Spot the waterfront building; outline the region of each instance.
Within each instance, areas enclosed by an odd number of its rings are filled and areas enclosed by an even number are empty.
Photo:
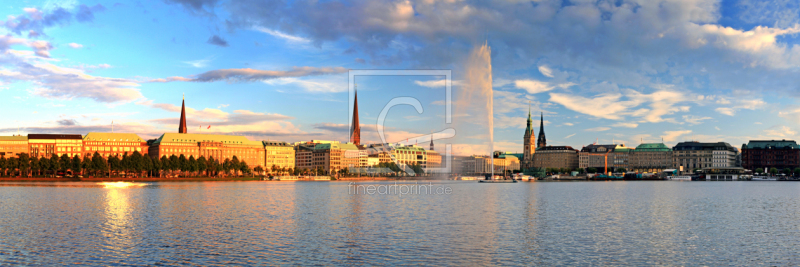
[[[632,150],[629,156],[630,169],[633,171],[638,172],[658,173],[666,169],[672,168],[672,150],[663,143],[643,143]]]
[[[475,166],[475,158],[468,156],[452,156],[453,167],[451,171],[453,173],[461,175],[470,175],[475,174],[476,167]]]
[[[584,169],[593,168],[597,169],[600,172],[606,171],[610,172],[620,168],[625,168],[626,170],[630,168],[630,153],[635,150],[622,144],[608,144],[602,145],[592,144],[582,148],[579,154],[579,167]]]
[[[275,141],[262,141],[264,148],[264,161],[263,166],[266,168],[272,168],[273,165],[279,168],[295,168],[295,162],[296,158],[295,153],[295,148],[290,144],[285,142]]]
[[[510,171],[511,173],[516,172],[520,170],[520,163],[521,165],[519,158],[515,154],[507,153],[496,151],[493,158],[494,162],[495,173],[502,173]]]
[[[193,157],[196,159],[202,156],[206,158],[212,157],[222,163],[226,159],[231,159],[235,156],[242,162],[246,162],[249,167],[261,166],[264,167],[265,157],[263,144],[258,141],[252,141],[243,136],[202,134],[174,133],[165,133],[149,145],[149,157],[156,158],[167,157],[184,155],[186,158]]]
[[[367,158],[367,162],[368,167],[372,167],[377,166],[380,162],[380,160],[378,156],[376,155],[369,155]]]
[[[800,146],[793,140],[751,140],[746,144],[742,144],[741,155],[742,168],[753,170],[759,168],[763,168],[766,172],[771,168],[776,168],[780,170],[787,168],[793,169],[800,166]]]
[[[729,144],[724,142],[708,143],[702,143],[695,141],[688,141],[679,143],[673,147],[673,151],[672,155],[673,161],[673,168],[685,172],[693,172],[694,169],[699,169],[711,167],[734,167],[736,154],[736,149]]]
[[[59,156],[66,155],[73,158],[75,155],[82,156],[83,154],[83,142],[81,134],[28,134],[28,142],[30,154],[31,157],[44,157],[48,158],[53,154]]]
[[[349,170],[356,168],[367,167],[369,163],[368,152],[364,149],[351,143],[341,143],[337,141],[316,140],[312,140],[308,142],[301,142],[295,143],[295,163],[298,169],[312,170],[320,168],[330,174],[341,170],[345,168]]]
[[[146,140],[133,133],[107,133],[91,132],[83,137],[84,155],[90,157],[96,152],[101,156],[105,158],[116,155],[121,157],[121,156],[126,154],[131,155],[135,152],[138,152],[143,155],[149,155],[149,146]]]
[[[314,159],[314,148],[316,144],[308,142],[310,143],[295,143],[294,147],[295,153],[295,164],[297,169],[304,170],[313,170],[319,164],[315,164]]]
[[[522,157],[520,157],[522,166],[525,169],[529,169],[533,167],[533,159],[535,151],[534,134],[530,110],[530,105],[529,107],[529,112],[527,120],[527,126],[524,134],[523,141],[524,145]]]
[[[574,170],[579,167],[578,151],[570,146],[547,146],[545,147],[537,148],[534,159],[534,167],[539,168],[554,168]]]
[[[410,145],[404,146],[396,146],[392,151],[393,157],[397,160],[399,164],[410,165],[418,165],[423,168],[427,168],[427,151],[421,147],[416,145]]]
[[[0,157],[6,158],[17,157],[23,153],[29,153],[29,145],[27,136],[0,136]]]
[[[438,152],[431,150],[427,150],[426,152],[425,150],[426,156],[426,165],[424,165],[428,168],[441,168],[442,166],[442,157]]]

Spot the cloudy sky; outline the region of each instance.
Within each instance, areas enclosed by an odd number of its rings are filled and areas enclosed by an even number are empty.
[[[445,124],[443,76],[356,76],[364,140],[378,141],[374,126],[385,105],[395,97],[409,96],[419,100],[425,112],[417,113],[412,106],[393,107],[386,117],[387,141],[426,142],[415,137],[454,127],[457,137],[436,142],[452,143],[459,154],[485,152],[488,136],[486,100],[470,84],[476,50],[486,43],[491,61],[478,69],[492,70],[494,143],[498,150],[521,151],[527,112],[544,113],[548,144],[579,147],[593,143],[623,142],[630,146],[663,140],[669,145],[685,140],[726,141],[737,147],[751,139],[795,139],[800,121],[800,74],[800,38],[800,5],[796,1],[626,0],[604,1],[470,1],[462,0],[384,1],[285,1],[233,0],[98,1],[28,1],[3,1],[0,10],[0,92],[5,116],[0,116],[0,134],[33,133],[81,133],[112,130],[137,133],[148,139],[177,130],[181,96],[186,95],[190,132],[246,135],[253,139],[296,141],[318,139],[346,141],[348,133],[348,70],[393,69],[453,70],[453,124]]]

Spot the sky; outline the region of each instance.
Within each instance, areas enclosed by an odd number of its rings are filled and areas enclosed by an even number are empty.
[[[363,142],[380,142],[376,125],[380,114],[394,97],[412,97],[421,103],[422,114],[409,105],[390,107],[384,123],[386,141],[428,145],[430,134],[452,127],[456,137],[435,136],[438,151],[450,143],[457,155],[484,154],[493,149],[520,153],[529,109],[534,116],[535,134],[539,135],[538,118],[543,113],[548,145],[568,145],[577,149],[593,143],[623,143],[632,147],[644,142],[663,142],[671,146],[681,141],[728,142],[736,148],[753,139],[795,139],[800,121],[800,45],[800,5],[795,1],[626,0],[604,1],[470,1],[466,0],[364,1],[165,0],[161,1],[2,1],[0,9],[0,96],[5,116],[0,116],[0,134],[111,132],[134,132],[147,139],[177,131],[181,100],[186,97],[189,133],[245,135],[254,140],[306,141],[314,139],[348,141],[351,98],[348,70],[451,70],[452,123],[446,123],[444,76],[356,76]],[[476,61],[476,54],[484,45],[488,62]],[[473,84],[479,75],[492,79],[483,85]],[[491,87],[491,98],[477,91]]]

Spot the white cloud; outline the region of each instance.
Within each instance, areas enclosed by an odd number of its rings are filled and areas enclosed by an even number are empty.
[[[545,65],[542,65],[538,67],[539,72],[543,75],[547,77],[553,78],[553,72],[550,68]]]
[[[722,130],[718,127],[716,126],[715,126],[714,128],[718,131]]]
[[[266,33],[272,36],[280,38],[285,40],[291,43],[307,43],[311,41],[307,39],[297,36],[287,34],[279,31],[261,27],[254,28],[258,31]]]
[[[707,117],[691,115],[684,115],[682,117],[685,122],[691,125],[694,125],[701,124],[703,120],[713,119],[711,117]]]
[[[267,80],[263,82],[270,85],[286,85],[293,84],[298,86],[302,88],[308,92],[321,93],[329,93],[344,92],[348,90],[347,84],[338,84],[330,80],[307,79],[291,78],[276,78],[278,79]]]
[[[618,127],[634,128],[638,127],[638,124],[636,123],[632,123],[620,122],[613,125],[611,126]]]
[[[573,134],[568,135],[564,137],[564,139],[568,139],[576,135],[576,134],[573,133]]]
[[[597,127],[593,128],[585,129],[585,131],[594,132],[598,132],[610,130],[612,128],[606,127]]]
[[[516,87],[517,88],[526,90],[529,94],[535,94],[550,91],[556,88],[560,88],[564,89],[576,85],[573,83],[565,83],[554,85],[550,83],[536,80],[517,80],[514,82]]]
[[[83,48],[83,45],[76,43],[70,43],[67,45],[73,48],[78,49]]]
[[[730,116],[734,116],[735,110],[732,108],[727,108],[719,107],[721,108],[716,108],[715,111],[721,114]]]
[[[211,60],[209,59],[202,59],[200,60],[186,61],[182,62],[184,63],[195,68],[203,68],[208,66]]]
[[[789,127],[782,125],[779,126],[775,126],[770,128],[763,131],[765,135],[770,137],[771,138],[779,139],[794,138],[794,136],[798,133]]]
[[[664,132],[662,137],[663,137],[664,142],[672,142],[678,140],[678,137],[692,133],[692,131],[690,130],[678,130],[674,131],[666,131]]]
[[[446,82],[447,82],[444,78],[439,80],[418,81],[414,81],[414,83],[420,86],[431,88],[445,88],[446,86]],[[451,86],[459,86],[463,83],[461,81],[453,80],[451,80]]]

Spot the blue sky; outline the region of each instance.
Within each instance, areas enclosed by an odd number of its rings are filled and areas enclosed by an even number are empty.
[[[459,155],[488,152],[487,99],[465,97],[475,86],[470,85],[471,54],[484,44],[490,46],[495,147],[500,150],[520,151],[528,107],[536,114],[544,112],[548,144],[580,147],[594,142],[635,144],[665,141],[669,146],[684,140],[725,141],[737,147],[751,139],[795,139],[800,121],[799,88],[800,47],[798,43],[800,5],[792,1],[721,1],[699,0],[665,1],[447,1],[288,1],[222,0],[106,1],[4,1],[0,6],[4,19],[0,24],[0,93],[7,116],[0,117],[0,134],[33,133],[81,133],[109,130],[113,119],[116,131],[137,133],[149,139],[176,130],[181,98],[184,93],[189,109],[189,132],[246,135],[255,140],[348,140],[348,69],[444,69],[453,71],[454,125],[444,124],[442,77],[394,76],[357,77],[363,137],[368,141],[378,141],[374,126],[381,110],[393,97],[410,96],[419,99],[425,110],[421,115],[409,106],[392,108],[386,122],[388,141],[401,141],[452,126],[457,137],[436,142],[452,143]]]

